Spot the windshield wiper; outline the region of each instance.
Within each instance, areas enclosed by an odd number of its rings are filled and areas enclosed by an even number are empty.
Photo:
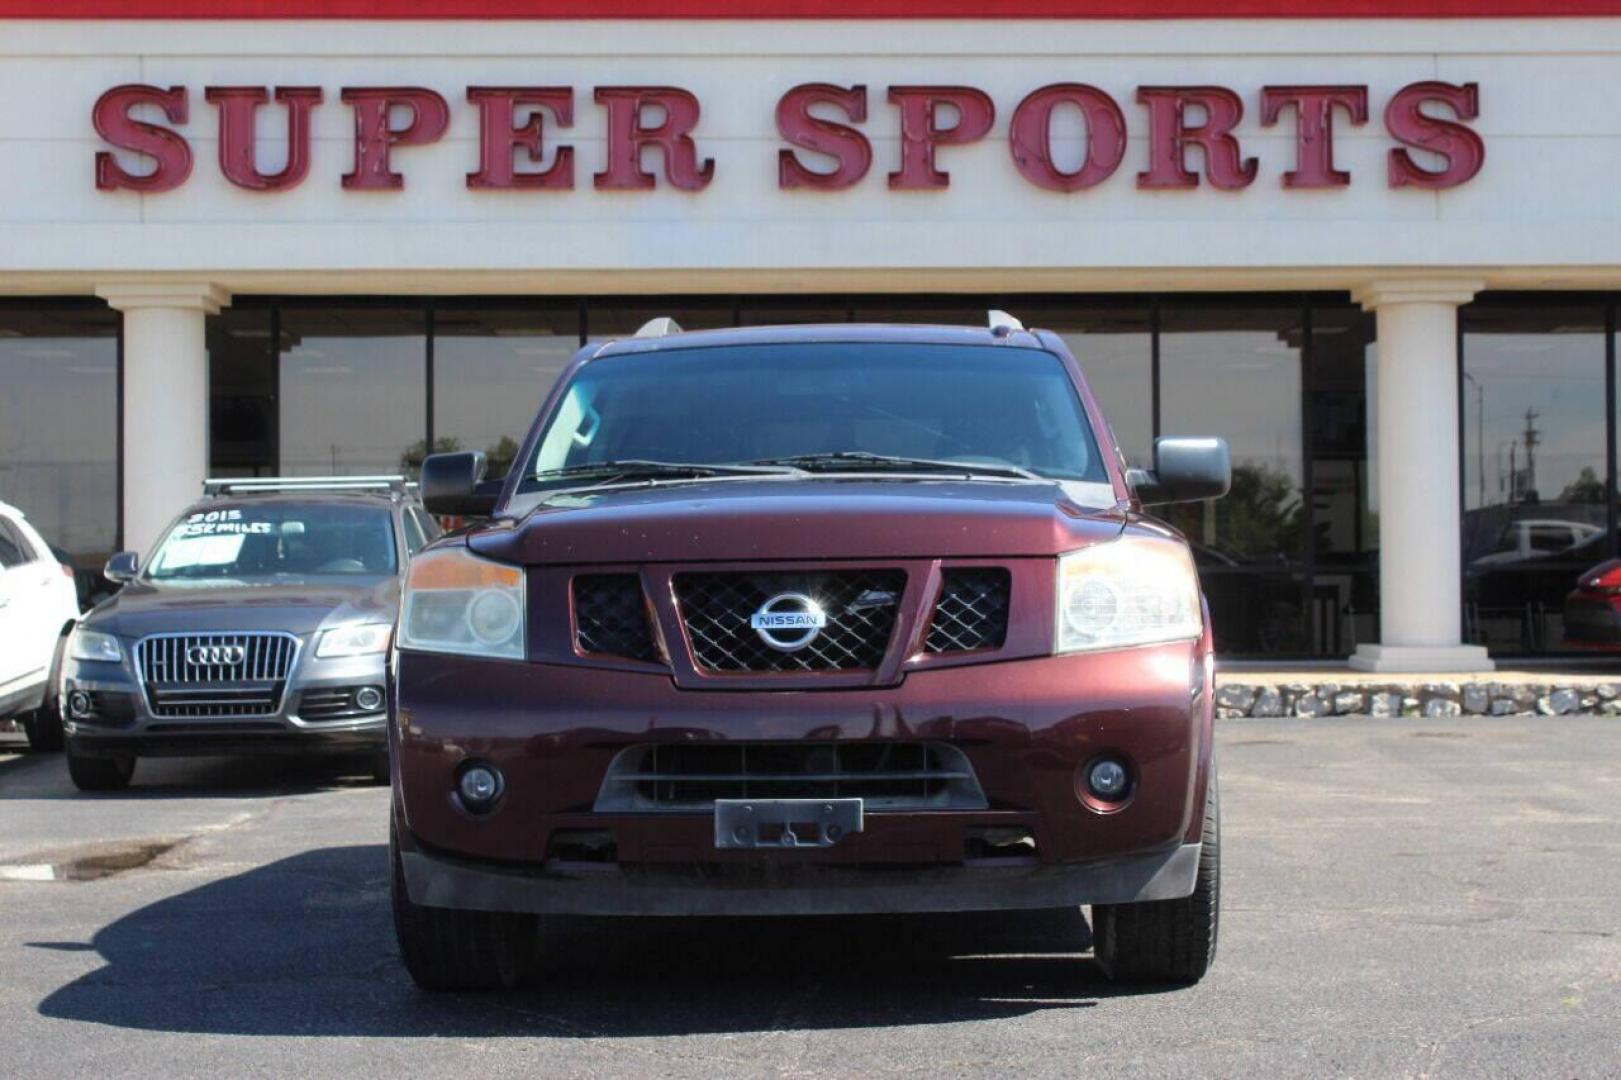
[[[718,464],[674,462],[640,459],[621,459],[612,461],[584,463],[538,472],[531,479],[535,481],[588,479],[609,482],[645,480],[702,478],[728,476],[777,475],[797,471],[785,463]]]
[[[996,477],[1040,480],[1045,481],[1049,479],[1022,467],[1009,464],[966,462],[887,455],[861,451],[838,451],[832,452],[760,459],[749,464],[787,466],[811,472],[922,472],[948,474],[970,477]]]

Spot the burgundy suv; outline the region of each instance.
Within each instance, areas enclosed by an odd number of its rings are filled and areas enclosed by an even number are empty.
[[[429,510],[481,520],[427,547],[411,564],[402,605],[391,707],[393,904],[402,957],[418,984],[435,989],[511,986],[534,962],[539,915],[744,916],[962,911],[1091,905],[1097,959],[1115,979],[1192,983],[1205,973],[1217,944],[1219,803],[1212,753],[1212,637],[1188,543],[1142,506],[1223,495],[1231,469],[1221,439],[1158,439],[1153,470],[1129,470],[1077,364],[1058,337],[994,312],[987,328],[820,326],[685,333],[663,318],[626,340],[585,347],[551,391],[504,484],[483,483],[483,454],[438,454],[423,465],[422,496]]]

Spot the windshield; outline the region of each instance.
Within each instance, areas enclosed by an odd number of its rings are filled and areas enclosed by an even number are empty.
[[[576,483],[582,469],[595,463],[652,462],[722,465],[835,455],[873,455],[1028,471],[1044,478],[1106,482],[1107,477],[1075,387],[1058,356],[1041,350],[1008,347],[896,343],[813,343],[676,349],[608,358],[587,364],[572,380],[527,463],[519,491],[533,491]]]
[[[280,502],[271,504],[220,505],[190,513],[170,531],[153,558],[146,576],[154,580],[205,579],[250,579],[284,575],[382,575],[395,573],[397,558],[390,510],[380,507]]]

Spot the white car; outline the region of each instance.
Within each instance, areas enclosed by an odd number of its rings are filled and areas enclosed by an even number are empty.
[[[42,750],[61,749],[62,727],[56,688],[64,643],[80,613],[72,567],[63,565],[19,509],[0,501],[0,717],[21,719],[32,747]]]

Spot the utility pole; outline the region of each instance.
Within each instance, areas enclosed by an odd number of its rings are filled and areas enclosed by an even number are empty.
[[[1476,439],[1477,445],[1477,481],[1478,497],[1477,505],[1482,507],[1486,505],[1486,482],[1484,466],[1484,388],[1480,381],[1466,370],[1462,377],[1468,382],[1473,384],[1477,401]]]
[[[1528,494],[1537,491],[1535,467],[1535,449],[1540,440],[1540,432],[1535,426],[1535,420],[1541,415],[1535,409],[1528,407],[1525,414],[1526,426],[1523,437],[1526,454],[1526,490]]]

